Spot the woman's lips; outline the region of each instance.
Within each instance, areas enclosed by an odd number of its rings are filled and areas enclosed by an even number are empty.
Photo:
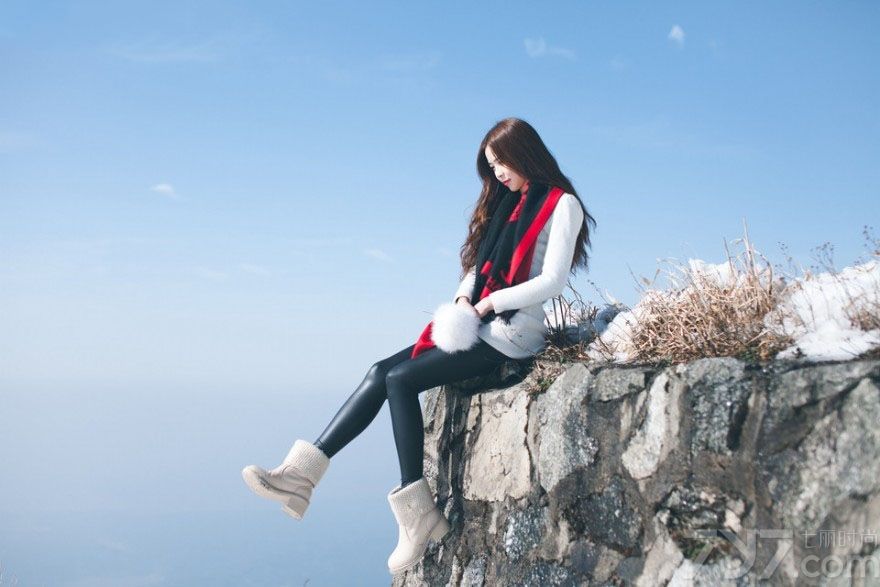
[[[511,180],[506,180],[503,182],[501,182],[505,185],[507,185],[510,181]]]

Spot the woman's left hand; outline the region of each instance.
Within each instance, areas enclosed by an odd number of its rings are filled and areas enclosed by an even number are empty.
[[[487,314],[494,309],[491,300],[487,297],[483,297],[474,307],[478,314],[482,318]]]

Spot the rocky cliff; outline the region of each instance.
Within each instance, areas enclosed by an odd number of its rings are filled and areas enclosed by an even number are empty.
[[[549,387],[528,377],[515,383],[471,381],[429,390],[424,397],[426,475],[454,529],[441,544],[431,546],[420,565],[394,581],[400,585],[625,585],[880,584],[880,550],[875,549],[880,523],[880,360],[814,364],[791,361],[757,365],[726,358],[711,358],[669,367],[564,365]]]

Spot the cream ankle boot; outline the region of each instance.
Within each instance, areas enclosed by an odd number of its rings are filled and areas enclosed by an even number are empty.
[[[250,465],[241,470],[245,483],[258,495],[282,503],[284,512],[301,521],[308,506],[313,490],[324,474],[329,465],[329,458],[316,446],[304,440],[297,439],[281,464],[269,471],[255,465]]]
[[[425,478],[420,479],[403,487],[398,485],[386,496],[399,526],[399,538],[397,546],[388,559],[388,566],[392,575],[410,568],[420,561],[428,545],[429,540],[440,541],[450,529],[450,524],[435,503],[429,486]]]

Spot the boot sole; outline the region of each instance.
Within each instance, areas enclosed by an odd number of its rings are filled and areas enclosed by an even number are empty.
[[[394,575],[411,569],[421,562],[424,556],[425,551],[429,548],[430,545],[440,543],[445,536],[449,533],[451,527],[445,516],[441,516],[441,518],[431,531],[427,540],[418,557],[409,563],[393,569],[389,568],[390,572]]]
[[[261,497],[282,503],[282,509],[285,513],[298,520],[302,520],[309,503],[304,496],[291,492],[284,491],[274,487],[266,482],[259,473],[250,467],[245,467],[242,471],[242,476],[247,486],[256,494]]]

